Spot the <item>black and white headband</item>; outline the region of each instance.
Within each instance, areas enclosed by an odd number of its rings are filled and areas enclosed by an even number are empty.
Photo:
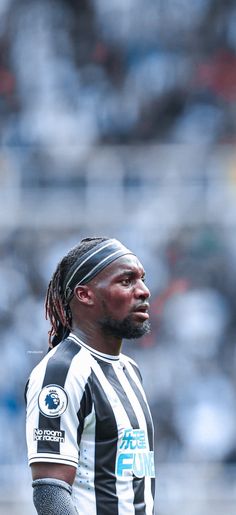
[[[75,286],[85,284],[91,280],[107,266],[115,260],[124,255],[129,254],[134,254],[116,239],[110,239],[102,242],[97,245],[82,255],[75,263],[70,270],[65,279],[63,287],[64,295],[66,301],[69,302],[73,295]]]

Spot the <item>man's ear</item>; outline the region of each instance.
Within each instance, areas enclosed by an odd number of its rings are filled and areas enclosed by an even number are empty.
[[[87,305],[93,305],[94,303],[94,295],[91,289],[86,285],[77,285],[74,289],[74,298],[78,300],[80,302]]]

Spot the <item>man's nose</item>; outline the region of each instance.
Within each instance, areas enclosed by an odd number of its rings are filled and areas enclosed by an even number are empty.
[[[136,293],[137,297],[145,299],[149,298],[151,296],[150,291],[144,282],[141,280],[137,286]]]

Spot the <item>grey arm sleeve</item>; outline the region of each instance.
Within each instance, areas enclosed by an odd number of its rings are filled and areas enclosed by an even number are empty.
[[[38,515],[79,515],[73,503],[71,496],[72,488],[69,484],[64,481],[52,478],[45,478],[34,480],[32,484],[33,488],[33,501]]]

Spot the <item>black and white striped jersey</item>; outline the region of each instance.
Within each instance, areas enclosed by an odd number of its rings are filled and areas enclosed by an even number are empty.
[[[73,501],[80,515],[154,515],[154,482],[153,427],[151,416],[141,382],[140,374],[136,363],[125,355],[112,356],[101,353],[89,347],[79,340],[74,334],[70,333],[69,337],[48,353],[34,369],[30,376],[27,389],[27,419],[26,428],[29,464],[36,462],[51,462],[71,465],[77,468],[76,477],[73,486]]]

